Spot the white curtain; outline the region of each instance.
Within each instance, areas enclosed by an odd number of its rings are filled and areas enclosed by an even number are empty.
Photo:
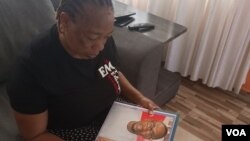
[[[128,5],[130,5],[137,8],[138,9],[143,10],[147,10],[147,5],[148,7],[149,0],[116,0],[119,1]]]
[[[171,71],[180,72],[182,76],[190,76],[190,79],[194,81],[201,79],[203,83],[211,87],[219,87],[223,89],[239,93],[242,85],[245,81],[250,65],[250,0],[153,0],[126,0],[127,4],[134,6],[175,22],[183,25],[187,27],[188,31],[173,41],[169,47],[165,62],[165,68]]]

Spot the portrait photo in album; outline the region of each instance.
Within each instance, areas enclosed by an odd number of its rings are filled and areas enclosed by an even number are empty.
[[[147,109],[133,105],[125,103],[118,102],[114,102],[109,113],[104,122],[97,136],[96,141],[173,141],[176,129],[178,122],[178,117],[179,119],[178,113],[174,113],[166,111],[155,110],[151,115]]]

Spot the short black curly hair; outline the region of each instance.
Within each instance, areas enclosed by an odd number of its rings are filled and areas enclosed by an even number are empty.
[[[112,8],[113,11],[113,5],[112,0],[61,0],[61,2],[57,10],[57,15],[59,14],[63,11],[69,14],[73,21],[75,20],[76,15],[81,14],[83,13],[80,13],[84,10],[84,6],[86,6],[88,4],[96,6],[98,6]]]

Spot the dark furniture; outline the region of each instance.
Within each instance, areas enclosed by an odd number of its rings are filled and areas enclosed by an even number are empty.
[[[133,17],[135,20],[131,23],[128,25],[139,23],[150,23],[154,25],[155,25],[155,29],[149,32],[140,33],[148,37],[165,44],[169,43],[171,41],[180,35],[186,32],[187,30],[187,28],[181,25],[165,19],[159,17],[150,13],[145,12],[140,10],[138,10],[132,7],[122,3],[115,0],[113,0],[114,7],[115,13],[115,17],[118,16],[120,16],[129,13],[134,12],[137,14],[130,16]]]

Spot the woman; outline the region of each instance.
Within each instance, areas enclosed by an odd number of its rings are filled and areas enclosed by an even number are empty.
[[[122,95],[132,101],[150,110],[157,108],[156,104],[144,96],[130,84],[123,74],[118,69],[115,44],[112,37],[114,17],[114,12],[111,0],[62,0],[57,12],[57,24],[52,27],[49,31],[41,35],[34,41],[29,46],[24,55],[20,58],[16,69],[11,80],[8,85],[8,93],[20,133],[25,140],[30,141],[82,140],[94,140],[112,104],[118,95]]]

